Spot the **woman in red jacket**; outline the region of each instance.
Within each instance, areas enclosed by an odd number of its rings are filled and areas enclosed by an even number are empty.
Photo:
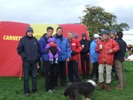
[[[110,90],[111,74],[113,61],[114,59],[114,53],[118,51],[119,50],[119,46],[117,42],[114,40],[109,38],[108,33],[109,35],[109,32],[105,30],[102,32],[102,36],[101,40],[99,40],[97,45],[96,50],[99,54],[98,58],[99,68],[99,89],[103,89],[104,87],[104,74],[103,76],[104,72],[104,66],[106,70],[106,85],[107,83],[106,87],[106,90],[109,91],[110,91]]]
[[[74,38],[73,37],[73,33],[72,32],[68,32],[68,39],[70,44],[71,50],[71,57],[69,62],[68,63],[68,75],[70,82],[74,83],[75,82],[80,82],[80,80],[78,70],[78,60],[77,62],[78,58],[78,54],[81,52],[82,48],[78,40]]]

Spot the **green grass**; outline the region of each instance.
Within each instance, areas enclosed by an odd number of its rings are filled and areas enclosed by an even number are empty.
[[[68,97],[65,97],[63,96],[64,88],[59,87],[59,89],[53,94],[49,94],[45,92],[44,83],[44,78],[42,78],[38,79],[38,93],[36,95],[32,94],[28,97],[25,97],[23,94],[23,80],[19,80],[19,78],[7,77],[0,77],[0,100],[68,100]],[[133,100],[133,62],[125,62],[125,66],[126,70],[125,72],[126,80],[126,88],[125,86],[124,90],[115,90],[114,87],[116,86],[118,82],[117,80],[113,80],[111,84],[111,90],[112,91],[108,92],[105,90],[98,90],[96,89],[93,94],[92,99],[93,100]],[[82,98],[80,95],[78,100],[82,100]],[[31,80],[30,83],[31,85]]]

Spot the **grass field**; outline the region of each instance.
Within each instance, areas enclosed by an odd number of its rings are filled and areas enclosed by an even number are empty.
[[[68,100],[68,97],[65,97],[63,96],[64,88],[59,87],[59,89],[53,94],[49,94],[45,92],[44,83],[44,78],[42,78],[38,79],[38,93],[36,95],[32,94],[28,97],[25,97],[23,94],[23,80],[19,80],[19,78],[7,77],[0,77],[0,100]],[[111,84],[111,90],[112,91],[108,92],[105,90],[98,90],[96,89],[92,97],[92,100],[133,100],[133,62],[125,62],[125,66],[126,70],[125,72],[126,80],[126,88],[125,86],[124,90],[115,90],[114,88],[118,81],[117,80],[113,80]],[[80,95],[78,100],[82,100],[83,96],[82,98]]]

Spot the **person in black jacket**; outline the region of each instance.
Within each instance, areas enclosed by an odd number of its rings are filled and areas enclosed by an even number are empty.
[[[126,52],[126,46],[127,46],[126,42],[122,39],[123,35],[123,33],[121,32],[117,32],[118,39],[115,41],[119,44],[120,50],[119,51],[115,53],[114,59],[114,63],[117,75],[119,83],[115,88],[115,89],[120,90],[122,90],[124,88],[125,84],[124,68],[124,56]]]
[[[83,79],[88,78],[90,73],[90,60],[89,55],[90,45],[90,41],[88,40],[87,39],[85,32],[84,34],[83,32],[82,37],[82,41],[81,39],[80,43],[82,46],[82,51],[80,53],[81,57],[82,71]],[[85,64],[86,61],[86,65]],[[86,68],[84,67],[86,66]]]
[[[18,54],[21,56],[23,63],[24,79],[24,95],[27,96],[30,94],[29,83],[29,75],[31,72],[32,78],[32,92],[35,93],[37,92],[37,62],[39,58],[40,54],[39,56],[39,45],[37,40],[34,36],[33,38],[33,29],[30,27],[29,26],[26,30],[26,35],[20,39],[20,41],[18,45],[17,50]]]

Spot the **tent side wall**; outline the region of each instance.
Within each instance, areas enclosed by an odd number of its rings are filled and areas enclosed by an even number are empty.
[[[85,33],[87,36],[87,38],[89,34],[88,33],[86,26],[83,24],[59,24],[59,26],[63,28],[63,33],[65,37],[67,37],[67,33],[68,31],[72,31],[73,33],[77,33],[79,36],[78,40],[81,40],[82,36],[81,37],[82,33]]]
[[[30,25],[28,24],[21,23],[11,22],[0,22],[0,44],[1,42],[0,47],[0,76],[19,76],[21,72],[22,64],[21,59],[18,55],[17,53],[17,49],[18,43],[21,37],[25,35],[25,32],[26,28]]]

